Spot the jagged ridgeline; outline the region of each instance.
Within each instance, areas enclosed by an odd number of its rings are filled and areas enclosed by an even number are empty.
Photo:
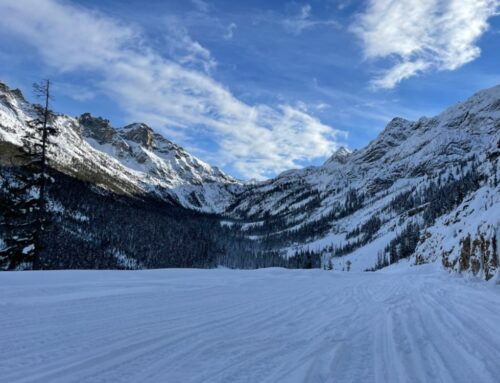
[[[116,129],[107,120],[86,114],[76,118],[51,113],[51,124],[55,129],[47,153],[52,181],[48,190],[46,230],[40,239],[28,216],[1,213],[0,253],[3,268],[29,267],[30,259],[36,257],[30,244],[32,237],[39,240],[40,268],[104,268],[215,267],[220,265],[243,268],[274,266],[311,267],[350,271],[374,270],[407,259],[411,265],[437,261],[449,268],[491,279],[498,271],[498,255],[500,204],[498,156],[500,152],[500,86],[485,90],[431,118],[424,117],[415,122],[394,118],[379,136],[365,148],[353,151],[341,147],[321,166],[287,171],[270,180],[246,184],[201,161],[140,122]],[[18,210],[36,212],[36,171],[28,159],[36,134],[29,122],[39,117],[40,109],[27,102],[20,92],[0,85],[0,142],[3,146],[0,175],[2,184],[2,206],[17,206]],[[18,259],[5,255],[18,240]],[[26,236],[15,234],[26,227]]]

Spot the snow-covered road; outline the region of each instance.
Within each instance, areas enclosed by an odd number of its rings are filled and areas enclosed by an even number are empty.
[[[207,270],[160,270],[127,272],[107,271],[20,272],[0,274],[0,382],[164,382],[171,383],[204,382],[287,382],[500,382],[500,287],[480,282],[469,282],[424,268],[400,273],[340,273],[319,271],[269,269],[252,271]]]

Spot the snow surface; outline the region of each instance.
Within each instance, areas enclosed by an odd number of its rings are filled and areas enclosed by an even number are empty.
[[[411,268],[395,267],[376,273],[343,273],[314,270],[263,269],[254,271],[208,270],[88,271],[17,272],[0,274],[0,382],[231,382],[480,382],[498,382],[500,375],[500,286],[451,276],[432,265]]]

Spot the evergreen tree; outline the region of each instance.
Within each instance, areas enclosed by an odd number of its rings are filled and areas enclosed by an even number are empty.
[[[5,171],[0,183],[0,209],[2,213],[0,220],[1,243],[0,248],[0,268],[5,270],[26,269],[32,268],[36,253],[37,232],[39,227],[38,214],[40,207],[38,183],[38,174],[32,172],[31,166],[28,165],[14,171]]]
[[[352,265],[352,262],[349,260],[347,260],[346,264],[347,272],[351,272],[350,271]]]

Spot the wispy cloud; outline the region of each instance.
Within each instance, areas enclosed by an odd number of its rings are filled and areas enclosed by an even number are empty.
[[[184,26],[182,26],[173,16],[166,19],[167,30],[166,39],[169,56],[184,67],[204,71],[205,73],[209,73],[216,68],[217,64],[216,60],[213,58],[210,51],[204,47],[198,42],[193,40]]]
[[[191,0],[191,1],[198,11],[205,13],[208,12],[210,7],[208,2],[207,2],[203,0]]]
[[[343,10],[351,6],[352,0],[341,0],[337,2],[337,9],[339,10]]]
[[[332,19],[324,20],[314,19],[312,16],[312,8],[310,4],[304,4],[299,7],[293,15],[282,20],[283,25],[288,32],[295,34],[301,34],[305,30],[320,26],[329,26],[338,27],[340,26],[338,22]]]
[[[230,23],[227,28],[226,32],[223,36],[223,37],[225,40],[229,40],[233,38],[235,30],[237,29],[237,25],[234,23]]]
[[[496,0],[369,0],[367,8],[357,19],[351,29],[362,39],[365,57],[369,59],[391,58],[395,63],[372,81],[373,85],[379,88],[392,88],[403,80],[429,70],[454,70],[481,56],[477,41],[488,28],[488,19],[496,14],[500,2]]]
[[[82,85],[76,85],[71,83],[63,82],[57,82],[54,87],[56,92],[65,96],[73,99],[78,101],[85,102],[93,99],[97,96],[94,90],[89,89],[89,87]]]
[[[288,105],[271,106],[259,104],[250,105],[238,99],[226,88],[211,77],[209,69],[212,58],[210,52],[189,37],[186,31],[182,31],[178,40],[185,48],[174,47],[174,53],[168,57],[151,47],[140,30],[120,21],[69,3],[52,0],[2,0],[0,4],[0,13],[10,17],[5,17],[0,25],[1,32],[25,41],[33,46],[47,65],[62,71],[91,73],[96,79],[100,90],[119,103],[131,118],[142,120],[162,129],[166,132],[176,131],[195,142],[200,130],[206,132],[219,144],[218,152],[219,164],[230,165],[246,177],[263,178],[292,167],[298,167],[302,161],[327,156],[337,147],[337,141],[344,133],[324,124],[304,111]]]

